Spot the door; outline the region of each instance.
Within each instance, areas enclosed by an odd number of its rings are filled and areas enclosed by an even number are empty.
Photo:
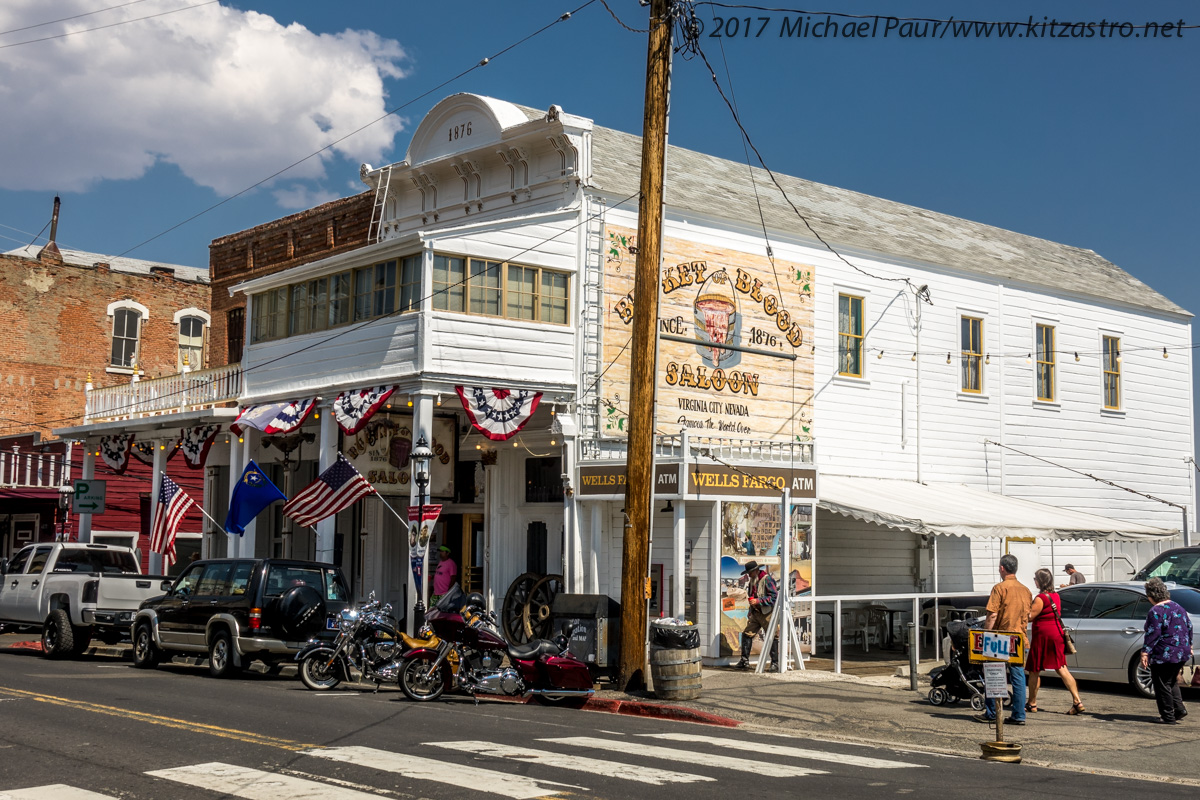
[[[1034,580],[1034,573],[1041,568],[1039,548],[1035,539],[1029,538],[1010,538],[1005,540],[1007,553],[1016,557],[1018,561],[1017,580],[1035,592],[1036,584]]]
[[[1076,658],[1080,676],[1092,676],[1100,678],[1122,680],[1135,653],[1141,646],[1144,634],[1144,621],[1151,605],[1149,601],[1138,592],[1117,588],[1100,587],[1095,589],[1090,608],[1078,625],[1076,641],[1078,650]]]
[[[197,646],[206,646],[206,632],[207,624],[212,615],[224,610],[223,605],[229,597],[230,589],[230,578],[235,562],[229,561],[217,561],[207,564],[200,578],[191,601],[181,617],[182,621],[180,636],[181,643]]]
[[[11,619],[21,622],[42,623],[40,604],[43,583],[48,574],[45,570],[52,547],[52,544],[34,546],[23,574],[14,576],[4,576],[8,582],[5,590],[5,594],[11,594]]]
[[[462,515],[461,556],[461,573],[462,587],[465,592],[483,592],[484,556],[484,520],[481,514]]]
[[[163,643],[172,645],[187,644],[186,633],[186,615],[190,612],[191,604],[204,569],[206,565],[198,563],[190,567],[178,580],[170,593],[161,600],[156,609],[160,637]]]
[[[1081,621],[1090,605],[1090,599],[1095,592],[1091,587],[1079,586],[1073,588],[1063,589],[1059,594],[1061,606],[1060,614],[1064,628],[1070,633],[1077,643],[1079,635],[1078,630]],[[1065,655],[1067,667],[1073,671],[1078,668],[1077,660],[1078,654]]]
[[[0,591],[0,619],[16,620],[17,611],[16,596],[25,583],[24,573],[35,548],[30,546],[19,550],[11,560],[3,577],[3,585]]]

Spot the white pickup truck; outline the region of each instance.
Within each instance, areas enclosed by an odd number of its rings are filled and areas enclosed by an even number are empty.
[[[141,575],[134,551],[128,548],[96,544],[72,543],[38,543],[23,548],[10,560],[0,558],[0,628],[41,628],[44,654],[54,659],[82,653],[88,646],[93,635],[107,642],[115,642],[129,635],[131,620],[142,601],[164,593],[164,576]]]

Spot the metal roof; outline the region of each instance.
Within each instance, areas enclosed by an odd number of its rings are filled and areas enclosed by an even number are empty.
[[[198,283],[209,283],[209,271],[207,267],[201,268],[107,255],[69,249],[59,247],[63,263],[72,266],[91,268],[98,263],[106,263],[113,272],[146,275],[151,275],[151,268],[171,270],[177,280]],[[28,245],[4,253],[4,255],[27,258],[36,261],[43,245]]]
[[[834,245],[920,261],[1005,282],[1028,284],[1190,317],[1189,312],[1093,251],[1073,247],[843,189],[775,173],[789,198],[827,241]],[[672,146],[668,151],[665,193],[667,207],[724,219],[739,219],[758,224],[756,186],[767,228],[809,240],[812,235],[775,187],[765,170],[753,168],[753,184],[747,165]],[[641,137],[596,125],[592,132],[592,188],[624,197],[639,191]]]

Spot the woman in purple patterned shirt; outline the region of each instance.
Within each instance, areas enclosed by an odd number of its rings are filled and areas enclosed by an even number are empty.
[[[1175,724],[1187,715],[1178,684],[1178,679],[1185,662],[1191,658],[1193,629],[1190,617],[1184,608],[1170,599],[1169,591],[1161,578],[1151,578],[1144,586],[1150,600],[1155,604],[1147,614],[1141,664],[1150,670],[1157,704],[1162,723]]]

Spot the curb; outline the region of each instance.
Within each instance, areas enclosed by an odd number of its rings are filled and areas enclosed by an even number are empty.
[[[583,710],[604,712],[658,719],[697,723],[729,728],[741,726],[741,721],[708,712],[679,706],[639,701],[613,700],[591,697],[583,707]]]

